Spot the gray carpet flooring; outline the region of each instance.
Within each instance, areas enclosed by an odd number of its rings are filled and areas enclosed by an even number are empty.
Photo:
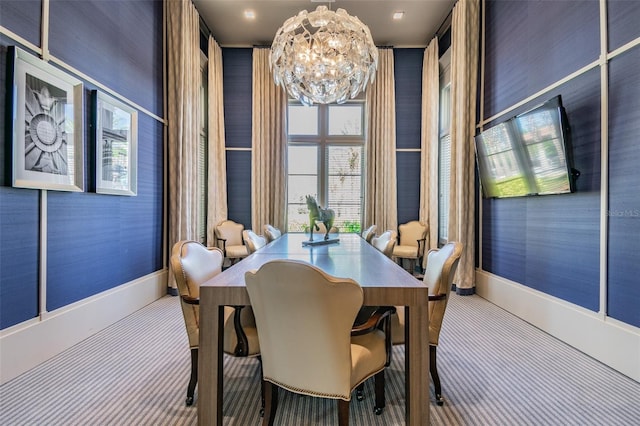
[[[640,425],[640,384],[585,355],[477,296],[452,295],[443,326],[437,355],[446,405],[440,407],[431,402],[431,423],[435,425]],[[0,387],[0,425],[197,425],[197,406],[185,407],[184,402],[190,367],[188,345],[178,298],[164,297],[48,361]],[[223,412],[226,425],[259,425],[259,372],[257,360],[226,357],[225,362],[225,395]],[[351,425],[403,425],[404,408],[403,347],[395,347],[392,364],[387,373],[387,405],[381,417],[373,414],[373,385],[367,382],[365,400],[351,402]],[[277,425],[331,425],[337,423],[336,404],[331,401],[280,392]]]

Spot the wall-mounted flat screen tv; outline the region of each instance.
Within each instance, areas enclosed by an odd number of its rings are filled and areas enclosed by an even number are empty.
[[[568,193],[575,191],[575,179],[577,172],[570,167],[570,151],[569,128],[560,96],[556,96],[543,104],[483,131],[475,137],[476,157],[484,198],[499,198]]]

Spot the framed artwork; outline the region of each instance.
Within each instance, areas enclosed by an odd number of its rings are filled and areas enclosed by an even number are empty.
[[[82,82],[50,64],[14,46],[10,46],[8,57],[8,75],[9,89],[7,95],[10,99],[7,121],[11,138],[12,166],[12,183],[14,187],[68,191],[84,191],[83,117],[83,86]]]
[[[95,165],[96,192],[105,194],[137,196],[137,110],[114,98],[102,92],[96,90],[92,92],[93,115],[94,119]]]

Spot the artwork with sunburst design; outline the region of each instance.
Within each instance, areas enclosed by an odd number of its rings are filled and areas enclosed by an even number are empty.
[[[62,90],[32,76],[27,73],[25,92],[25,169],[39,172],[64,175],[68,175],[67,154],[67,145],[65,127],[65,115],[66,93]]]
[[[12,87],[8,93],[11,103],[12,116],[8,121],[12,142],[12,183],[14,187],[71,191],[84,191],[83,125],[83,85],[81,81],[50,64],[16,47],[10,46],[8,58],[8,77]]]

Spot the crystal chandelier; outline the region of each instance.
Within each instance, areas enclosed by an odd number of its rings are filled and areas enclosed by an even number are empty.
[[[349,15],[345,10],[340,8],[335,12],[328,10],[326,6],[318,6],[316,10],[309,13],[305,10],[286,20],[277,32],[272,44],[270,55],[270,68],[272,69],[275,83],[284,87],[290,96],[298,100],[304,105],[336,103],[344,103],[348,98],[353,98],[363,91],[369,82],[373,82],[378,62],[378,52],[373,42],[369,28],[356,17]]]

